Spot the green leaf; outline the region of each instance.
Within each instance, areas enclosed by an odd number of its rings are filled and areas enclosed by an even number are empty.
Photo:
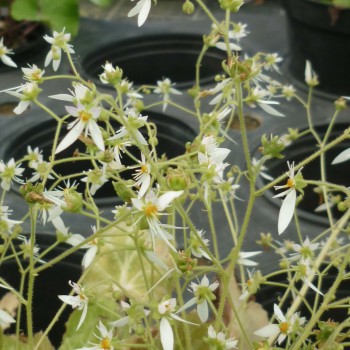
[[[49,0],[14,0],[11,9],[11,14],[15,20],[20,20],[41,21],[46,23],[52,29],[58,31],[63,31],[61,30],[66,27],[66,31],[74,35],[77,34],[79,25],[79,11],[78,0],[61,0],[57,1]]]
[[[3,335],[3,345],[1,349],[12,350],[31,350],[30,346],[26,343],[26,338],[21,338],[23,339],[18,340],[15,335]],[[47,337],[45,337],[38,348],[38,350],[54,350],[54,348]],[[40,340],[42,336],[42,332],[41,332],[34,334],[34,346]]]
[[[14,0],[11,7],[11,13],[12,17],[16,20],[21,20],[40,21],[41,19],[40,14],[38,11],[38,5],[37,0]]]
[[[40,8],[42,15],[43,20],[47,22],[53,30],[60,31],[64,28],[66,28],[66,32],[68,32],[73,35],[77,34],[79,25],[79,8],[77,0],[61,0],[57,1],[47,0],[40,0]]]
[[[117,308],[117,304],[111,299],[103,298],[98,298],[93,305],[88,304],[88,311],[85,319],[78,331],[76,329],[80,319],[82,311],[80,310],[74,310],[71,314],[66,324],[66,328],[67,330],[63,338],[62,343],[59,349],[62,350],[70,350],[80,348],[87,345],[89,341],[93,343],[96,342],[96,338],[93,333],[98,333],[96,327],[101,319],[108,329],[107,323],[112,322],[119,318],[114,312]]]

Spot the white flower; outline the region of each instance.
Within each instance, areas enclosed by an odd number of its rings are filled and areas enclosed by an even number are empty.
[[[75,350],[114,350],[114,346],[112,345],[113,333],[113,327],[109,330],[105,327],[101,321],[99,321],[99,325],[97,327],[99,331],[100,335],[99,336],[95,334],[94,335],[99,339],[99,343],[97,344],[93,344],[91,343],[92,346],[88,347],[83,347]]]
[[[259,171],[259,175],[263,178],[269,181],[272,181],[273,179],[274,178],[265,172],[267,169],[268,171],[267,167],[261,164],[260,163],[256,158],[252,158],[252,166],[255,168]]]
[[[176,89],[172,87],[172,86],[176,85],[171,83],[170,79],[166,78],[161,81],[157,81],[158,88],[154,89],[154,93],[159,94],[163,94],[163,111],[165,111],[167,107],[169,98],[169,94],[172,94],[181,95],[182,93]]]
[[[298,260],[302,258],[306,259],[308,258],[312,258],[315,254],[315,250],[317,250],[318,249],[320,244],[318,243],[311,243],[308,237],[307,237],[302,244],[302,245],[297,244],[293,244],[292,247],[293,249],[296,253],[291,254],[291,258],[290,259],[294,260]]]
[[[277,341],[280,345],[290,333],[298,333],[299,328],[305,323],[305,317],[300,317],[298,313],[295,313],[287,320],[278,305],[274,304],[274,313],[275,317],[280,324],[270,324],[255,331],[254,334],[261,337],[278,337]]]
[[[136,15],[138,15],[138,25],[139,27],[143,25],[145,22],[147,18],[151,8],[151,0],[139,0],[137,4],[134,7],[134,8],[129,11],[128,16],[128,17],[132,17]],[[133,1],[135,0],[131,0]]]
[[[192,255],[198,258],[204,257],[209,260],[211,260],[209,256],[205,251],[203,247],[208,247],[209,243],[209,240],[205,238],[204,237],[205,232],[202,230],[198,230],[197,233],[197,237],[196,235],[191,233],[191,241],[190,239],[191,251]]]
[[[240,250],[237,262],[238,264],[246,266],[256,266],[259,264],[249,259],[248,258],[258,255],[262,253],[262,251],[245,252],[241,251]]]
[[[305,71],[305,82],[310,86],[314,86],[318,85],[318,78],[317,74],[313,71],[310,61],[307,60],[306,62]]]
[[[172,329],[168,317],[178,321],[194,325],[196,324],[186,321],[181,318],[175,314],[176,302],[176,298],[172,298],[161,302],[158,306],[158,312],[161,316],[160,325],[160,335],[162,346],[164,350],[173,350],[174,344],[174,338]]]
[[[9,219],[9,215],[13,214],[12,213],[12,209],[11,211],[8,206],[0,206],[0,216],[1,234],[7,233],[8,234],[12,233],[12,229],[14,226],[22,223],[22,221],[15,220]]]
[[[257,103],[260,107],[262,109],[267,113],[274,116],[280,117],[284,117],[285,115],[276,110],[275,108],[271,107],[271,105],[273,105],[280,104],[276,101],[274,101],[267,99],[265,99],[265,97],[270,95],[268,91],[260,88],[261,87],[255,87],[252,91],[250,97],[251,100],[257,102]],[[254,105],[253,103],[252,106]]]
[[[18,105],[13,111],[17,114],[22,114],[29,106],[31,101],[33,101],[38,95],[41,91],[41,90],[35,82],[27,82],[26,84],[22,85],[15,91],[5,90],[5,92],[20,99],[20,103]]]
[[[286,185],[279,186],[275,186],[275,189],[288,188],[284,191],[273,197],[276,198],[286,196],[282,203],[279,214],[278,223],[278,234],[282,234],[288,226],[293,216],[295,209],[297,194],[296,187],[295,189],[296,184],[295,179],[294,162],[291,164],[287,162],[289,169],[287,173],[289,178]],[[298,174],[302,169],[300,167]]]
[[[246,30],[247,26],[247,24],[244,24],[240,22],[236,23],[233,23],[233,29],[229,31],[228,35],[230,39],[236,40],[238,43],[241,38],[246,37],[249,33],[250,32]]]
[[[95,144],[101,151],[105,150],[104,142],[103,138],[102,133],[96,121],[99,116],[101,111],[99,107],[94,107],[88,108],[78,103],[78,107],[66,106],[66,111],[76,118],[76,120],[72,122],[67,126],[70,130],[57,147],[55,154],[59,153],[74,143],[85,129],[85,136],[90,135],[93,140]]]
[[[235,349],[237,348],[238,340],[236,340],[232,338],[230,338],[226,340],[225,334],[222,332],[216,333],[216,332],[211,324],[208,328],[208,341],[209,343],[214,345],[216,348],[226,350]]]
[[[45,71],[39,68],[34,64],[32,66],[28,65],[30,67],[28,68],[25,67],[21,68],[23,73],[24,73],[24,78],[29,81],[38,83],[42,82],[42,77],[45,72]]]
[[[62,32],[53,31],[53,37],[49,37],[48,35],[43,36],[44,40],[51,44],[51,48],[45,59],[45,68],[53,61],[53,68],[55,72],[58,68],[61,60],[61,54],[62,50],[68,53],[74,53],[72,45],[68,44],[72,35],[68,33],[64,33],[64,29]]]
[[[49,96],[50,98],[62,101],[71,102],[75,104],[76,105],[80,104],[84,104],[86,101],[90,102],[92,93],[91,92],[86,86],[80,83],[76,83],[74,86],[74,91],[67,89],[69,90],[71,94],[58,94]]]
[[[142,116],[141,114],[137,114],[134,109],[127,109],[126,116],[122,117],[123,121],[123,125],[124,124],[129,126],[128,130],[124,125],[117,131],[115,135],[109,138],[108,141],[112,141],[117,140],[122,138],[126,139],[126,142],[137,142],[142,145],[148,145],[147,141],[142,134],[138,129],[142,127],[146,122],[149,116]]]
[[[13,54],[13,52],[12,50],[7,48],[3,43],[3,38],[1,38],[0,43],[0,58],[2,62],[6,65],[13,67],[17,67],[16,63],[7,55],[9,55]]]
[[[135,171],[137,172],[133,174],[133,177],[136,182],[135,182],[134,186],[139,188],[138,197],[139,198],[143,197],[146,192],[150,186],[151,182],[151,168],[150,164],[146,163],[146,161],[145,157],[143,153],[141,153],[141,162],[139,162],[140,166],[141,167]]]
[[[301,278],[304,282],[306,284],[313,290],[317,293],[321,295],[323,295],[323,294],[311,281],[313,278],[315,274],[312,270],[311,267],[311,260],[308,258],[301,258],[299,262],[298,260],[298,265],[295,267],[297,276]]]
[[[266,54],[264,68],[269,71],[273,71],[280,72],[279,68],[277,64],[281,62],[283,60],[277,53],[273,53],[271,54]]]
[[[84,269],[88,268],[90,266],[96,255],[98,250],[97,239],[95,238],[80,247],[80,249],[86,249],[86,251],[82,260],[82,265]],[[87,239],[83,236],[79,234],[73,234],[67,239],[66,243],[73,245],[71,246],[76,246]],[[93,230],[94,234],[96,232],[96,228],[94,225]]]
[[[108,181],[108,177],[106,176],[107,164],[103,164],[102,168],[95,169],[87,171],[87,176],[81,179],[82,182],[87,182],[85,183],[90,184],[90,188],[89,190],[92,196],[94,196],[97,190],[101,187]]]
[[[176,252],[176,250],[172,244],[168,241],[174,239],[171,235],[162,228],[165,227],[170,227],[167,225],[161,224],[158,217],[171,203],[175,199],[182,195],[183,191],[169,191],[164,193],[158,197],[156,195],[151,189],[143,199],[137,198],[131,198],[132,203],[137,210],[143,213],[143,215],[146,219],[153,237],[159,237],[166,242],[166,243],[172,250]]]
[[[1,159],[0,163],[0,172],[1,184],[1,188],[6,191],[10,191],[9,190],[13,180],[14,181],[18,183],[22,183],[23,181],[18,177],[21,176],[25,169],[20,167],[22,165],[20,164],[16,165],[14,160],[15,159],[11,158],[6,165]]]
[[[77,327],[77,331],[79,329],[85,319],[87,312],[88,303],[88,299],[86,295],[84,293],[84,288],[81,287],[77,284],[71,281],[69,281],[69,285],[73,288],[74,293],[76,294],[75,296],[67,295],[59,295],[58,297],[65,303],[71,305],[73,309],[78,308],[78,310],[82,310],[82,314],[79,322]]]
[[[43,160],[43,157],[42,152],[37,146],[36,148],[35,146],[34,151],[31,146],[27,146],[27,154],[26,158],[28,161],[28,166],[31,168],[37,169],[39,162],[40,164]]]
[[[197,312],[200,319],[202,323],[206,322],[208,320],[209,314],[208,300],[210,301],[215,299],[215,295],[212,293],[219,287],[219,282],[215,282],[209,285],[209,280],[206,275],[204,275],[199,285],[191,281],[190,287],[194,295],[194,297],[184,304],[178,311],[178,313],[182,311],[195,304],[197,304]]]

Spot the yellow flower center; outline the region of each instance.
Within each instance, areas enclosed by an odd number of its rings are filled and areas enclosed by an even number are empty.
[[[288,322],[281,322],[279,326],[281,333],[287,333],[289,326]]]
[[[148,203],[144,208],[145,215],[149,217],[152,216],[156,215],[157,213],[157,206],[152,203]]]
[[[294,187],[295,187],[295,183],[294,179],[289,178],[287,182],[287,187],[291,188]]]
[[[102,340],[100,344],[101,348],[101,349],[106,350],[112,349],[111,348],[110,340],[106,338],[105,338],[103,339]]]
[[[91,118],[92,117],[91,113],[84,111],[80,111],[79,114],[80,119],[84,122],[88,122]]]
[[[141,173],[147,173],[148,171],[148,167],[147,166],[143,164],[144,165],[141,165],[140,169]]]

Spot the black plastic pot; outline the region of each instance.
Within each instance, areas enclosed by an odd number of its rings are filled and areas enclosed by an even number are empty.
[[[268,313],[270,317],[274,315],[274,304],[278,304],[286,289],[280,286],[270,285],[263,285],[259,291],[255,295],[256,302],[261,304]],[[348,313],[346,308],[333,308],[325,311],[320,317],[319,321],[327,321],[329,320],[340,323],[344,321],[348,318]],[[331,267],[328,271],[326,275],[322,277],[320,289],[325,295],[333,285],[333,284],[338,274],[338,270],[334,267]],[[350,280],[343,280],[340,284],[334,296],[334,300],[339,300],[343,298],[349,297]],[[271,282],[283,284],[288,286],[289,282],[286,275],[280,275],[268,280]],[[310,318],[311,315],[309,309],[302,303],[297,311],[300,312],[300,316],[305,317],[307,322]],[[305,296],[306,300],[312,307],[315,299],[315,291],[309,289]],[[284,305],[280,308],[285,314],[292,303],[293,299],[290,294],[285,301]],[[312,283],[316,286],[318,285],[318,276],[316,276]],[[298,288],[301,288],[303,282],[299,281],[297,284]],[[323,302],[320,295],[319,303]],[[348,346],[343,349],[349,349]]]
[[[169,116],[153,112],[145,111],[142,115],[148,115],[148,120],[156,124],[157,130],[158,144],[156,148],[158,156],[164,155],[169,159],[179,156],[185,152],[185,146],[186,142],[192,141],[196,135],[193,129],[183,122]],[[27,154],[27,146],[29,145],[33,148],[38,147],[43,151],[44,159],[48,159],[51,154],[52,148],[52,142],[56,128],[56,123],[53,119],[34,124],[24,130],[2,147],[6,159],[14,158],[19,159]],[[110,206],[122,203],[117,197],[110,180],[100,188],[96,193],[95,198],[97,203],[104,206]],[[74,161],[60,164],[54,168],[55,172],[64,176],[89,170],[93,168],[91,161]],[[77,149],[85,153],[85,145],[78,141],[57,155],[55,159],[61,159],[74,156],[73,155]],[[132,153],[135,158],[140,159],[140,152],[138,148],[129,146],[128,151]],[[135,162],[125,154],[123,157],[123,165],[128,166],[135,165]],[[130,179],[134,171],[128,170],[122,172],[121,176],[126,179]],[[78,191],[83,192],[85,187],[84,183],[78,182]],[[32,171],[25,170],[24,177],[29,179],[32,175]],[[146,136],[148,131],[144,128],[139,129]],[[66,131],[62,131],[61,137],[65,136]],[[48,180],[48,186],[54,181],[55,180]],[[15,190],[19,191],[19,187]]]
[[[318,75],[320,82],[319,89],[325,92],[340,95],[345,95],[350,94],[350,69],[349,65],[350,53],[350,10],[340,10],[331,14],[334,9],[327,5],[323,4],[316,0],[283,0],[282,2],[287,13],[288,20],[289,48],[289,69],[292,75],[296,77],[299,81],[304,81],[305,64],[307,59],[311,62],[313,68]]]
[[[290,163],[294,162],[297,164],[318,150],[315,139],[312,134],[308,134],[295,141],[284,150],[285,156],[283,159],[270,159],[266,164],[269,174],[275,178],[288,171],[287,164],[287,159]],[[349,162],[332,165],[334,158],[344,150],[350,147],[350,142],[343,142],[325,153],[325,166],[328,181],[339,185],[350,186],[350,180],[348,176]],[[304,196],[298,207],[298,214],[304,219],[328,225],[327,213],[325,211],[315,212],[315,209],[322,203],[323,199],[314,190],[314,186],[307,186],[304,190]],[[303,167],[302,172],[304,178],[308,180],[321,180],[320,165],[320,159],[317,159]],[[339,136],[348,125],[346,124],[337,124],[330,135],[331,140]],[[323,138],[327,129],[327,125],[315,127],[317,131]],[[334,216],[339,218],[342,214],[334,207],[332,209]],[[276,199],[272,199],[275,205],[280,206],[280,202]],[[273,195],[278,194],[275,190]],[[279,185],[285,185],[285,182]],[[272,197],[270,192],[269,197]]]
[[[107,61],[123,69],[124,77],[126,77],[137,86],[144,85],[156,85],[157,81],[165,78],[169,78],[176,83],[176,87],[182,89],[193,87],[195,80],[195,66],[203,45],[203,39],[201,35],[181,34],[169,34],[157,34],[111,43],[106,46],[93,51],[83,60],[82,66],[87,75],[100,84],[98,76],[103,72],[102,66]],[[212,83],[216,74],[222,73],[221,63],[226,57],[225,52],[211,47],[206,53],[201,65],[201,83]]]
[[[62,304],[62,302],[57,295],[66,295],[71,292],[71,288],[68,284],[69,280],[76,282],[80,277],[82,271],[81,264],[83,253],[78,251],[60,262],[45,270],[39,273],[35,280],[33,306],[33,322],[34,332],[44,331],[51,321]],[[12,259],[6,261],[0,265],[0,276],[15,288],[19,288],[20,282],[20,277],[17,263]],[[49,334],[49,338],[53,345],[57,348],[59,345],[65,332],[65,324],[72,310],[68,305]],[[36,241],[41,253],[55,242],[55,236],[47,234],[36,234]],[[62,243],[54,248],[47,256],[48,259],[52,259],[67,250],[70,246]],[[21,326],[23,331],[26,332],[26,316],[24,311],[21,318]],[[0,288],[0,299],[7,291]],[[21,260],[24,267],[28,265],[28,260]],[[17,247],[23,242],[18,240]],[[15,326],[13,325],[10,331],[14,331]]]

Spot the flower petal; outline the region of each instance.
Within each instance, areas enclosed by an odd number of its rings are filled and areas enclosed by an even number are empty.
[[[350,159],[350,148],[347,149],[343,151],[333,160],[331,164],[337,164],[346,161]]]
[[[59,153],[70,146],[71,145],[78,139],[84,128],[84,124],[82,122],[78,122],[69,132],[62,140],[58,146],[55,152],[55,154],[58,154]]]
[[[160,336],[162,345],[164,350],[173,350],[174,342],[173,332],[170,324],[168,320],[164,317],[162,317],[160,323]]]
[[[296,190],[292,189],[287,195],[283,201],[282,205],[280,209],[278,221],[278,234],[282,234],[288,226],[293,216],[295,208],[296,200]]]

